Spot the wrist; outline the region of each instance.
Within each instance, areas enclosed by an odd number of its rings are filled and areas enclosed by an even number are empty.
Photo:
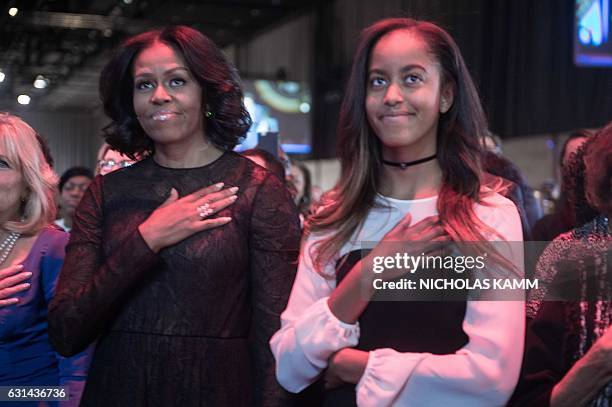
[[[360,261],[356,265],[353,271],[359,275],[359,278],[361,289],[362,298],[369,301],[373,296],[375,291],[373,287],[374,281],[375,279],[380,278],[380,274],[375,274],[372,269],[373,260],[372,261],[371,254],[369,254]]]
[[[338,366],[338,376],[345,382],[355,384],[359,382],[365,371],[369,356],[369,352],[362,351],[350,348],[345,348],[339,352],[339,360],[337,360]]]
[[[146,221],[139,225],[138,230],[146,244],[154,253],[158,253],[161,249],[160,245],[158,243],[154,233],[148,226]]]

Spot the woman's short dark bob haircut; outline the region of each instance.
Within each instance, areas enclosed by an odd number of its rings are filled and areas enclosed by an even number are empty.
[[[101,73],[99,88],[105,112],[112,121],[104,130],[106,142],[114,149],[131,157],[154,152],[154,145],[151,139],[143,130],[136,116],[133,105],[133,63],[136,56],[143,50],[158,42],[168,45],[181,54],[190,72],[202,88],[203,116],[206,110],[212,111],[212,117],[205,117],[206,135],[211,143],[224,150],[231,150],[241,141],[251,124],[251,119],[243,104],[243,96],[237,71],[225,58],[221,51],[211,40],[195,29],[185,26],[171,26],[166,28],[149,31],[127,39],[118,48]]]

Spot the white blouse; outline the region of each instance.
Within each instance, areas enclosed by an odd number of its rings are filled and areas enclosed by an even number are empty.
[[[365,372],[356,387],[358,406],[502,406],[508,401],[517,382],[523,353],[524,331],[524,301],[468,301],[462,329],[468,337],[468,343],[454,354],[440,355],[425,353],[401,353],[389,348],[371,350]],[[287,307],[281,316],[281,328],[269,341],[276,360],[276,373],[279,383],[290,392],[299,392],[317,380],[332,354],[343,348],[357,346],[360,335],[359,324],[347,324],[337,319],[328,308],[327,301],[335,286],[335,278],[324,278],[315,271],[310,253],[311,246],[323,236],[310,236],[306,241],[301,252],[297,275]],[[377,200],[390,208],[372,208],[362,227],[342,249],[335,258],[323,267],[324,272],[334,277],[336,261],[347,253],[361,248],[363,242],[378,242],[410,211],[413,224],[436,213],[437,197],[414,200],[398,200],[378,195]],[[522,229],[517,209],[512,202],[498,194],[492,193],[484,198],[484,204],[474,206],[479,219],[498,233],[508,242],[522,242]],[[510,255],[515,265],[523,265],[523,251],[513,244]],[[490,236],[491,241],[500,239]]]

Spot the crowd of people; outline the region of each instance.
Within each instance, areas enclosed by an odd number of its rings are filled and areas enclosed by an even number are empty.
[[[562,194],[555,213],[545,217],[519,169],[501,154],[498,140],[490,134],[480,99],[457,44],[447,32],[433,23],[405,18],[389,18],[367,27],[361,34],[341,107],[337,136],[341,173],[336,185],[320,198],[305,164],[259,148],[239,154],[233,151],[251,125],[237,72],[214,43],[196,29],[177,25],[136,35],[120,44],[100,74],[100,94],[109,122],[94,170],[76,165],[57,177],[46,140],[15,114],[0,113],[0,386],[64,386],[64,401],[10,401],[5,405],[128,406],[604,406],[611,404],[612,292],[610,257],[612,246],[612,122],[596,132],[579,131],[570,137],[561,152]],[[536,278],[542,287],[511,299],[475,298],[468,293],[452,300],[380,301],[372,278],[394,284],[408,272],[369,273],[377,258],[394,257],[398,241],[410,256],[457,253],[466,246],[489,254],[491,270]],[[532,264],[525,260],[530,240],[551,242]]]

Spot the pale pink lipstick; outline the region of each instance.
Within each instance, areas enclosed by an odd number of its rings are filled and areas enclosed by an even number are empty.
[[[164,122],[172,119],[176,117],[177,113],[172,111],[166,110],[161,110],[153,113],[150,117],[152,120],[157,121]]]

